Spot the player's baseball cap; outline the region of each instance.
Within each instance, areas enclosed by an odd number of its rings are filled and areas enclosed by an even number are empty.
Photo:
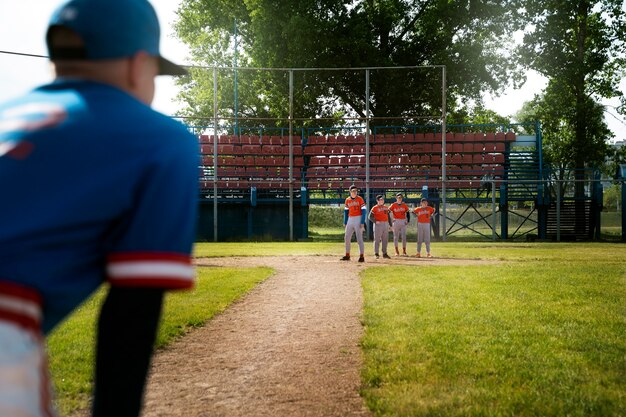
[[[376,200],[379,200],[384,198],[383,195],[377,195],[376,198]]]
[[[403,194],[399,192],[396,194],[396,197],[403,197]]]
[[[349,187],[349,191],[356,190],[358,190],[358,187],[356,185],[352,185]]]
[[[160,30],[158,19],[155,10],[147,0],[69,0],[57,9],[53,14],[49,22],[47,41],[50,58],[54,60],[73,59],[96,60],[129,57],[140,51],[159,58],[160,75],[183,75],[187,73],[185,69],[160,56],[159,46]],[[57,26],[66,27],[80,36],[84,43],[83,47],[63,48],[54,48],[50,43],[49,35],[51,28]]]
[[[425,198],[423,198],[419,201],[422,202],[424,202],[427,201],[425,202],[429,201]]]

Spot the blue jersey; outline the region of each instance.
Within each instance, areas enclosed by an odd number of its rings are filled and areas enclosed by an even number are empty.
[[[96,82],[61,80],[37,89],[20,99],[0,106],[0,280],[33,289],[41,296],[43,311],[43,331],[48,332],[106,280],[112,285],[166,288],[190,288],[194,281],[191,254],[196,224],[198,147],[196,138],[181,124],[157,112],[119,89]]]

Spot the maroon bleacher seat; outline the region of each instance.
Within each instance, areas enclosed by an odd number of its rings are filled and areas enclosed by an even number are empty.
[[[255,145],[249,144],[251,145],[243,145],[241,146],[241,150],[242,154],[247,155],[257,155],[261,154],[261,149],[262,149],[261,145]]]
[[[328,157],[324,156],[323,157],[315,156],[317,157],[312,157],[310,160],[310,165],[315,166],[317,165],[326,166],[328,165]]]
[[[318,155],[322,154],[322,148],[324,148],[320,145],[307,145],[304,149],[304,155]]]
[[[463,133],[457,133],[451,134],[449,132],[446,136],[447,140],[449,139],[452,142],[463,142],[465,139],[465,134]]]
[[[326,145],[326,136],[321,136],[316,135],[312,136],[309,136],[309,141],[308,139],[307,145]]]
[[[506,132],[505,137],[505,141],[508,142],[512,142],[516,140],[516,133],[511,131],[510,132]]]
[[[495,135],[495,141],[498,142],[504,142],[505,140],[505,133],[503,132],[497,132]]]

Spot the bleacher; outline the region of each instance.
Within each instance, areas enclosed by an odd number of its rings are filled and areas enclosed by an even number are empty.
[[[289,136],[223,135],[218,137],[217,150],[217,180],[218,196],[226,198],[242,198],[253,189],[260,194],[274,198],[284,197],[289,188]],[[293,137],[293,189],[298,193],[303,186],[309,193],[340,197],[352,183],[365,189],[366,173],[366,144],[364,135],[345,135],[319,134],[306,137],[302,134]],[[380,192],[401,190],[405,192],[420,191],[424,185],[432,189],[441,187],[442,150],[441,134],[427,133],[377,133],[370,136],[370,189]],[[516,135],[512,132],[474,132],[470,133],[447,133],[446,138],[446,189],[467,192],[484,188],[486,181],[495,181],[497,187],[506,176],[510,143],[515,141]],[[201,153],[201,194],[207,197],[213,194],[214,162],[214,136],[202,135],[200,139]]]

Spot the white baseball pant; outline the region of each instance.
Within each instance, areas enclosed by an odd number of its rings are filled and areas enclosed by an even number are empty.
[[[406,219],[394,219],[393,224],[393,230],[394,244],[395,248],[398,248],[398,244],[400,239],[401,239],[403,249],[406,249],[406,235],[407,223]]]
[[[43,336],[34,323],[38,323],[41,313],[40,306],[28,299],[21,299],[19,295],[0,292],[0,417],[51,417],[56,416],[51,401],[51,389],[48,376],[47,359],[44,347]]]
[[[430,223],[424,223],[418,222],[417,231],[418,238],[417,241],[417,252],[420,253],[421,251],[422,243],[425,243],[427,253],[430,253]]]
[[[345,227],[345,241],[346,253],[349,254],[351,246],[352,235],[356,233],[356,238],[359,246],[360,254],[363,255],[364,253],[364,247],[363,232],[361,229],[361,216],[352,216],[348,218],[347,223]]]
[[[374,250],[375,254],[379,254],[379,246],[382,241],[382,250],[383,254],[387,253],[388,240],[388,236],[389,226],[387,221],[377,221],[374,225]]]

